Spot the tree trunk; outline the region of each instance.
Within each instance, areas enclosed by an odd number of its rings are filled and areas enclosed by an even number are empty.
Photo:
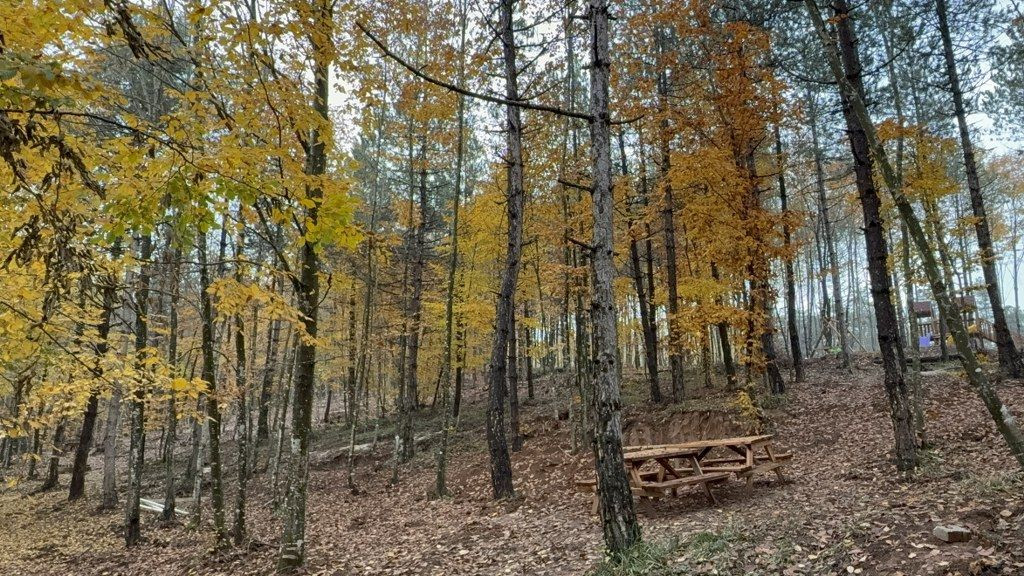
[[[520,428],[519,383],[519,370],[517,338],[518,334],[514,298],[513,301],[513,311],[509,321],[508,360],[508,383],[507,390],[509,409],[511,451],[516,452],[522,449],[522,440]]]
[[[84,496],[85,478],[88,466],[87,461],[93,440],[99,405],[99,396],[97,391],[93,390],[90,395],[84,416],[78,444],[75,452],[69,488],[69,501],[74,501]],[[107,353],[109,345],[107,340],[110,332],[112,312],[116,295],[116,279],[108,275],[102,288],[102,300],[103,306],[97,330],[97,342],[95,349],[97,364],[92,370],[94,375],[98,376],[102,375],[102,368],[99,364],[99,360]],[[118,241],[111,249],[111,256],[114,260],[119,257],[120,249]]]
[[[490,458],[490,470],[493,494],[496,499],[508,498],[514,495],[510,457],[505,433],[504,404],[507,354],[513,302],[521,261],[524,198],[521,112],[517,106],[507,105],[506,110],[506,156],[507,186],[506,197],[508,232],[505,265],[502,271],[495,318],[495,330],[488,367],[488,388],[487,435]],[[515,101],[519,99],[518,84],[517,49],[515,45],[513,11],[515,0],[500,0],[499,29],[502,46],[505,77],[506,100]]]
[[[419,409],[419,396],[418,379],[420,342],[422,330],[422,303],[424,288],[424,277],[426,256],[427,196],[426,167],[426,140],[420,145],[420,164],[418,190],[418,208],[419,220],[414,231],[413,261],[410,275],[412,294],[408,311],[411,321],[409,326],[405,391],[403,396],[404,404],[399,428],[401,450],[398,461],[403,463],[411,460],[415,453],[415,435],[412,422],[412,413]]]
[[[640,265],[639,247],[634,229],[634,223],[631,216],[628,224],[630,237],[629,251],[634,287],[637,294],[645,351],[644,364],[647,374],[650,391],[651,403],[660,404],[663,399],[660,391],[657,356],[658,354],[656,329],[652,315],[646,285],[646,280]],[[621,174],[627,177],[629,173],[627,165],[623,133],[620,129],[618,136],[618,141],[621,163]],[[642,196],[640,200],[646,202]]]
[[[177,415],[173,390],[168,398],[167,421],[167,435],[164,454],[165,464],[165,495],[161,520],[170,521],[175,517],[175,502],[176,490],[174,466],[174,446],[176,442],[177,422]],[[181,247],[176,247],[173,253],[172,268],[169,281],[170,285],[170,291],[168,337],[168,360],[172,367],[174,376],[178,376],[178,307],[180,299],[180,271],[182,256]]]
[[[787,254],[784,263],[784,271],[786,306],[787,328],[795,381],[802,382],[804,378],[803,359],[800,343],[797,319],[796,294],[794,267],[795,254]],[[785,176],[785,165],[780,130],[777,123],[774,127],[775,145],[778,167],[779,194],[782,214],[788,219],[788,201]],[[792,232],[788,220],[783,223],[783,244],[788,253],[792,248]]]
[[[737,388],[738,384],[737,374],[735,361],[733,357],[727,322],[723,321],[716,324],[716,328],[721,349],[724,368],[726,375],[727,385],[727,389],[734,390]],[[716,263],[712,261],[710,264],[710,268],[712,279],[719,283],[720,275]],[[716,304],[720,306],[724,304],[720,295],[716,300]]]
[[[60,457],[63,452],[63,448],[65,425],[63,417],[57,424],[52,436],[50,458],[48,464],[46,476],[42,485],[40,486],[39,491],[45,491],[58,487]]]
[[[660,64],[657,79],[660,120],[660,174],[663,193],[662,215],[666,257],[666,278],[668,294],[668,347],[670,360],[672,400],[680,403],[684,398],[684,384],[683,359],[680,349],[682,342],[678,327],[679,304],[676,247],[675,220],[674,215],[675,211],[673,190],[669,177],[671,164],[670,149],[670,127],[668,117],[668,80],[664,64]],[[668,51],[666,44],[665,32],[660,29],[655,31],[659,55],[665,55]]]
[[[917,457],[912,404],[904,377],[905,361],[899,335],[899,326],[892,300],[891,278],[887,266],[889,254],[881,212],[881,204],[873,180],[874,167],[865,131],[853,114],[846,97],[844,97],[844,112],[854,164],[856,183],[863,214],[865,242],[877,334],[884,372],[883,381],[889,403],[895,441],[895,456],[898,471],[907,471],[916,468]],[[864,99],[861,63],[856,48],[857,41],[846,0],[835,0],[833,4],[841,53],[847,80],[856,91],[859,98]]]
[[[270,323],[268,333],[267,354],[264,366],[260,391],[257,425],[257,441],[267,441],[270,436],[269,420],[270,406],[272,395],[272,385],[277,369],[277,361],[280,333],[280,320],[274,318]],[[276,277],[272,285],[272,290],[277,287]]]
[[[120,425],[120,417],[122,398],[121,388],[115,385],[108,407],[103,452],[103,473],[101,509],[115,509],[118,504],[118,493],[116,483],[117,479],[116,468],[116,456]]]
[[[315,239],[306,234],[301,246],[298,278],[293,281],[306,338],[298,338],[296,349],[296,369],[292,418],[290,471],[284,511],[284,524],[278,560],[278,571],[283,572],[292,571],[304,564],[306,547],[306,501],[308,481],[308,459],[316,366],[316,343],[320,294],[319,286],[320,260]],[[333,37],[333,3],[319,1],[312,8],[311,54],[313,65],[314,93],[313,110],[321,122],[329,124],[329,69],[333,52],[328,46]],[[310,130],[306,144],[306,174],[315,178],[325,174],[327,165],[327,138],[329,134],[315,128]],[[311,202],[305,213],[306,226],[317,226],[322,190],[313,185],[306,188],[306,196]]]
[[[834,329],[838,334],[842,365],[845,369],[850,369],[850,349],[848,339],[848,332],[843,303],[842,292],[840,281],[838,258],[835,245],[835,239],[829,215],[828,199],[826,193],[825,179],[823,158],[818,136],[816,106],[816,97],[809,98],[810,122],[814,152],[815,176],[818,198],[819,211],[821,216],[822,228],[826,246],[832,287],[832,297],[834,326],[826,326],[823,321],[822,331]]]
[[[591,41],[590,92],[593,226],[593,274],[592,312],[595,341],[594,359],[595,427],[593,446],[598,483],[599,506],[606,548],[616,559],[640,542],[640,532],[636,518],[632,494],[623,461],[620,413],[620,385],[617,361],[617,321],[613,284],[615,273],[613,257],[614,209],[613,205],[609,99],[610,67],[609,40],[609,17],[607,0],[590,0],[589,20]]]
[[[997,259],[994,250],[972,143],[966,116],[966,112],[947,17],[946,0],[936,0],[936,8],[943,47],[944,60],[958,126],[975,229],[979,250],[979,257],[993,316],[993,324],[1000,368],[1012,377],[1017,378],[1024,374],[1024,363],[1013,341],[1003,308],[996,267]]]
[[[241,311],[235,315],[235,374],[237,393],[236,440],[236,472],[237,484],[232,534],[235,546],[243,546],[246,537],[245,514],[249,470],[248,451],[248,384],[246,362],[245,327]],[[244,227],[236,236],[235,249],[235,279],[240,285],[243,280],[242,268],[241,264],[245,245]],[[244,221],[240,213],[239,220]]]
[[[223,499],[223,482],[221,452],[220,448],[222,423],[218,397],[215,352],[213,308],[209,291],[210,283],[207,254],[206,235],[201,233],[197,243],[197,249],[199,262],[201,323],[202,380],[206,382],[208,389],[205,402],[208,419],[207,425],[209,437],[208,455],[211,471],[211,501],[215,533],[218,544],[222,543],[227,535]],[[202,478],[203,472],[201,468],[197,470],[198,478]]]
[[[375,141],[374,172],[369,229],[370,233],[367,237],[366,250],[366,277],[363,301],[362,329],[358,365],[356,375],[358,379],[356,387],[356,403],[353,407],[350,425],[349,452],[347,462],[347,482],[349,491],[354,494],[359,491],[355,483],[354,467],[355,463],[354,452],[358,414],[358,400],[359,390],[365,390],[366,402],[366,410],[368,414],[370,337],[373,302],[373,294],[376,288],[376,273],[374,253],[381,173],[380,167],[385,109],[382,102],[377,128]],[[374,441],[376,444],[376,430]]]
[[[526,373],[527,391],[527,397],[530,401],[534,400],[535,396],[534,367],[533,356],[533,330],[528,324],[523,327],[522,332],[525,348],[523,352],[523,361]],[[532,318],[530,310],[529,301],[525,301],[523,309],[523,316],[526,320]]]
[[[205,397],[201,395],[197,402],[197,412],[200,416],[193,429],[193,450],[190,456],[191,464],[194,468],[196,474],[191,478],[192,494],[192,501],[190,513],[189,526],[197,529],[202,523],[201,519],[202,511],[202,487],[204,475],[204,462],[205,428],[208,424],[201,415],[205,413]]]
[[[131,404],[130,421],[130,447],[128,457],[128,477],[129,483],[127,500],[125,504],[125,544],[130,547],[138,544],[141,537],[140,512],[139,505],[141,495],[145,448],[145,416],[144,411],[146,391],[142,383],[137,383]],[[145,351],[148,345],[148,306],[150,282],[149,260],[152,256],[152,236],[147,234],[141,237],[139,253],[140,268],[135,295],[135,346],[139,370],[145,371]]]
[[[879,167],[887,188],[920,254],[934,296],[940,308],[945,311],[966,377],[981,399],[1020,467],[1024,470],[1024,437],[1013,414],[1002,401],[981,367],[970,345],[968,333],[954,305],[919,220],[910,202],[902,192],[902,186],[890,164],[884,147],[878,137],[864,102],[846,78],[838,55],[814,0],[805,0],[806,7],[823,47],[827,61],[852,113],[865,131],[871,152]]]

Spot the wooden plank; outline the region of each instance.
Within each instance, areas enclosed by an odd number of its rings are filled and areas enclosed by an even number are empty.
[[[682,448],[671,446],[640,450],[629,450],[624,452],[623,457],[626,462],[641,462],[662,458],[680,458],[698,454],[696,448]]]
[[[781,467],[781,463],[777,459],[772,450],[770,444],[766,444],[764,447],[765,452],[770,459],[772,463],[779,464],[774,469],[775,472],[780,482],[785,482],[785,477],[782,472]]]
[[[740,473],[741,475],[751,477],[756,474],[776,470],[785,464],[781,462],[768,462],[756,466],[744,472]]]
[[[701,460],[702,464],[714,466],[722,464],[731,464],[744,463],[746,459],[745,456],[733,456],[731,457],[726,457],[707,459]],[[775,461],[783,461],[792,459],[794,453],[790,452],[784,452],[786,453],[774,454]],[[764,456],[755,454],[755,461],[759,463],[771,460],[766,456]]]
[[[641,486],[646,489],[661,489],[705,483],[726,479],[730,474],[726,472],[716,472],[699,475],[686,476],[658,482],[646,482]]]
[[[679,443],[666,444],[624,446],[624,452],[637,452],[649,450],[670,449],[700,448],[707,447],[717,447],[729,445],[741,445],[746,444],[755,445],[771,441],[773,437],[772,435],[756,435],[752,436],[725,438],[696,440]]]

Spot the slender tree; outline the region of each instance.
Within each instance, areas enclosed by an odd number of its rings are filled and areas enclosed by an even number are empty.
[[[590,134],[591,140],[593,228],[593,284],[592,307],[595,347],[595,383],[595,430],[593,443],[598,483],[599,507],[606,547],[617,558],[640,542],[640,537],[629,480],[625,471],[622,449],[620,378],[618,359],[617,311],[613,287],[615,272],[613,253],[614,214],[612,189],[611,126],[609,103],[610,70],[609,11],[607,0],[590,0],[589,8],[590,56]]]
[[[996,264],[997,260],[993,247],[993,243],[973,145],[967,120],[967,116],[948,19],[947,0],[936,0],[936,9],[943,50],[943,54],[949,89],[953,102],[963,157],[974,225],[979,251],[980,263],[993,317],[993,325],[1000,367],[1012,377],[1021,377],[1024,372],[1024,361],[1016,347],[1009,329],[1002,301]]]
[[[881,203],[874,184],[874,161],[871,156],[866,133],[857,116],[852,113],[848,95],[843,94],[843,110],[853,157],[856,183],[864,221],[864,233],[875,321],[884,374],[883,381],[889,403],[895,442],[896,467],[901,471],[911,470],[917,466],[916,442],[912,404],[905,378],[905,360],[899,333],[899,325],[893,301],[892,287],[888,267],[889,252],[881,212]],[[841,57],[847,81],[855,92],[856,97],[863,101],[865,97],[860,59],[857,49],[857,37],[847,0],[834,0],[833,6]]]

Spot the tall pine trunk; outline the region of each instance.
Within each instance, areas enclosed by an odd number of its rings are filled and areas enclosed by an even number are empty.
[[[794,263],[795,255],[786,254],[784,265],[784,274],[787,324],[787,329],[795,381],[800,382],[804,379],[803,360],[797,322],[797,313]],[[788,221],[788,200],[785,175],[785,164],[781,136],[779,127],[776,123],[774,127],[775,145],[775,150],[777,158],[780,206],[783,216],[787,218],[783,225],[783,243],[787,251],[791,250],[792,242],[792,234],[791,227]]]
[[[902,185],[888,160],[886,151],[878,136],[863,100],[845,76],[841,62],[817,5],[814,0],[805,0],[806,7],[823,48],[827,61],[840,90],[845,96],[851,112],[864,129],[871,153],[879,168],[891,197],[918,250],[936,302],[944,312],[966,376],[970,384],[978,394],[1019,465],[1024,470],[1024,437],[1014,415],[1003,402],[982,368],[970,345],[968,332],[955,306],[940,271],[938,263],[911,203],[903,193]]]
[[[887,395],[894,434],[897,469],[901,471],[911,470],[917,466],[916,440],[911,398],[904,376],[905,360],[900,338],[898,321],[893,303],[891,280],[887,266],[889,254],[881,212],[881,204],[873,180],[874,167],[865,130],[851,110],[848,98],[844,96],[843,108],[853,157],[856,183],[864,221],[864,234],[877,335],[884,371],[883,382]],[[847,80],[862,100],[865,96],[862,80],[862,70],[859,55],[856,49],[857,40],[846,0],[836,0],[833,4],[841,54]]]
[[[979,250],[980,262],[993,315],[993,324],[1000,367],[1012,377],[1016,378],[1024,374],[1024,361],[1017,350],[1007,323],[1000,290],[994,249],[972,142],[966,116],[966,112],[948,23],[947,6],[946,0],[935,0],[946,71],[958,126],[972,211]]]
[[[662,402],[658,373],[658,354],[656,329],[651,311],[650,302],[645,275],[640,263],[640,253],[635,226],[632,216],[632,209],[629,209],[630,218],[628,223],[630,238],[629,248],[630,264],[634,286],[637,296],[644,342],[644,365],[646,370],[650,392],[650,401],[657,404]],[[618,143],[621,162],[620,167],[621,175],[629,176],[623,133],[621,130],[618,135]],[[641,196],[635,199],[645,203],[645,198]]]
[[[507,391],[509,406],[509,422],[510,448],[514,453],[522,449],[522,439],[520,429],[519,376],[518,347],[518,332],[515,311],[515,302],[513,297],[513,312],[510,318],[509,327],[507,382]]]
[[[590,0],[589,16],[591,45],[590,78],[590,124],[592,169],[593,253],[593,271],[592,314],[595,345],[594,354],[594,440],[593,445],[598,484],[599,508],[606,547],[613,557],[618,557],[640,542],[640,533],[635,514],[632,491],[625,471],[622,448],[620,380],[617,356],[617,314],[613,286],[615,267],[613,258],[614,202],[612,191],[612,176],[609,98],[610,71],[609,36],[609,14],[607,0]]]
[[[821,217],[822,233],[824,237],[831,281],[831,293],[832,313],[834,325],[828,326],[823,317],[822,332],[834,329],[838,336],[842,366],[850,369],[850,349],[840,280],[838,256],[836,251],[835,238],[831,223],[825,181],[823,153],[820,143],[818,132],[816,98],[810,97],[810,123],[814,153],[815,179],[819,212]]]
[[[668,100],[668,79],[664,63],[660,63],[657,80],[659,111],[662,116],[660,123],[660,175],[663,194],[662,217],[666,261],[665,265],[668,303],[668,342],[671,376],[671,393],[674,402],[681,402],[684,398],[684,380],[683,357],[680,350],[682,343],[678,323],[679,306],[675,224],[675,203],[673,189],[670,179],[671,156],[669,111]],[[668,53],[666,32],[658,28],[656,35],[658,54],[662,56]]]
[[[508,231],[505,264],[502,271],[495,318],[495,329],[488,367],[488,402],[486,430],[490,457],[490,471],[493,494],[496,499],[512,497],[514,493],[510,457],[505,431],[504,392],[507,368],[507,354],[514,295],[521,263],[524,197],[524,173],[522,147],[522,122],[520,108],[511,104],[506,107],[506,160],[507,182],[506,201],[508,224]],[[515,0],[501,0],[499,10],[499,31],[503,55],[506,100],[513,101],[519,100],[517,56],[514,33],[513,11]]]

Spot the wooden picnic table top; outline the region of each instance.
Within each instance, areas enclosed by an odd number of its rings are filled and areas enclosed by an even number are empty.
[[[753,436],[711,439],[691,441],[674,445],[678,447],[699,448],[729,446],[750,445],[764,443],[772,440],[773,435],[757,435]]]
[[[649,459],[657,457],[684,457],[689,456],[691,452],[718,447],[752,445],[765,443],[771,441],[774,436],[768,434],[739,437],[710,439],[690,441],[679,443],[655,445],[627,446],[623,448],[625,457],[630,457],[638,459]],[[671,452],[676,450],[681,453],[677,456],[663,456],[659,451]],[[659,454],[654,456],[649,454]]]
[[[699,447],[682,447],[674,445],[665,445],[667,446],[646,447],[636,450],[632,450],[628,447],[624,448],[623,458],[627,463],[634,462],[643,462],[649,460],[663,458],[679,458],[695,456],[699,453]]]

